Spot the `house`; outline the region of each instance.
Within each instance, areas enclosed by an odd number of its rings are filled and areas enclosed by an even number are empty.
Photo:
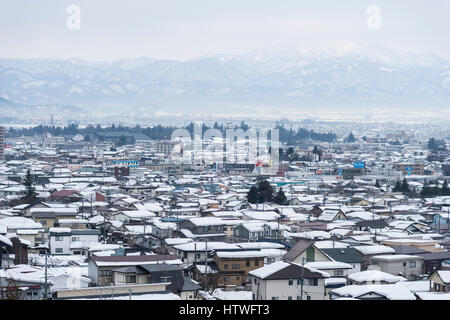
[[[213,217],[196,217],[187,219],[186,219],[179,223],[179,227],[181,232],[185,237],[213,241],[219,241],[223,240],[228,236],[224,232],[225,224],[223,220],[219,218]]]
[[[380,270],[371,269],[369,270],[353,273],[348,276],[348,283],[351,285],[358,285],[379,284],[392,283],[396,283],[400,281],[405,281],[407,280],[403,277],[380,271]]]
[[[78,214],[77,208],[55,208],[52,207],[48,208],[33,208],[29,211],[33,220],[40,223],[46,229],[54,227],[58,220],[67,219],[75,219]]]
[[[429,279],[430,279],[430,291],[433,292],[442,292],[449,293],[450,291],[450,270],[438,270],[431,275]]]
[[[223,287],[229,285],[244,286],[248,281],[248,272],[261,267],[264,265],[264,260],[268,254],[265,250],[242,250],[240,251],[218,251],[213,255],[213,259],[216,264],[218,272],[217,273],[217,285]]]
[[[412,292],[405,287],[399,286],[395,284],[384,284],[380,285],[350,285],[331,290],[329,295],[331,300],[346,298],[358,299],[359,300],[416,300],[416,298]]]
[[[367,268],[370,264],[370,259],[372,256],[386,254],[392,254],[396,251],[392,248],[387,246],[379,245],[365,245],[361,246],[354,246],[353,248],[358,251],[361,255],[363,259],[363,262],[361,266],[361,270],[366,270]]]
[[[424,272],[428,274],[430,274],[438,270],[441,270],[443,262],[450,260],[450,252],[448,251],[446,252],[441,252],[419,253],[415,255],[421,256],[424,260]]]
[[[327,300],[325,289],[325,279],[329,278],[328,274],[320,271],[301,266],[295,263],[283,261],[279,261],[249,272],[250,280],[252,284],[252,290],[253,300]],[[300,294],[303,281],[303,298]]]
[[[325,261],[332,261],[332,259],[320,249],[314,245],[314,242],[306,241],[298,241],[295,246],[291,249],[283,256],[283,261],[301,264],[304,257],[306,262]]]
[[[410,280],[414,280],[419,279],[421,274],[423,274],[424,270],[424,260],[421,256],[410,255],[396,254],[394,255],[376,255],[369,258],[369,260],[372,266],[377,266],[380,271],[386,272],[395,275],[402,275]]]
[[[170,283],[166,289],[180,296],[182,300],[198,300],[198,290],[202,288],[194,281],[187,277],[183,276],[183,269],[177,266],[165,263],[158,263],[156,264],[149,264],[121,267],[112,270],[113,285],[117,286],[135,284],[162,283]]]
[[[351,247],[346,248],[323,248],[321,249],[324,253],[335,261],[337,261],[349,264],[354,268],[349,270],[349,274],[355,272],[361,271],[361,265],[363,261],[362,255],[355,249]]]
[[[255,241],[260,239],[265,238],[277,239],[282,238],[282,234],[283,230],[289,230],[289,227],[276,222],[256,221],[247,221],[238,224],[234,226],[233,231],[233,238],[237,240],[244,241]]]
[[[134,266],[161,263],[165,263],[175,265],[181,265],[181,262],[176,255],[168,254],[170,255],[154,255],[110,256],[91,256],[88,262],[88,271],[89,277],[92,281],[92,285],[98,285],[109,286],[114,284],[113,279],[113,270],[119,267]]]
[[[100,230],[94,229],[81,229],[59,228],[49,228],[49,241],[50,253],[53,255],[68,255],[72,254],[77,255],[87,255],[89,248],[90,244],[94,243],[98,243],[100,232]]]
[[[309,262],[305,264],[305,267],[307,267],[324,272],[328,273],[330,276],[335,277],[344,277],[344,278],[348,276],[350,271],[353,269],[352,265],[346,263],[335,261],[317,261],[315,262]]]

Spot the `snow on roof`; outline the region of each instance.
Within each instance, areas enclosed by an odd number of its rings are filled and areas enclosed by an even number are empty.
[[[416,292],[417,296],[422,300],[450,300],[450,293],[436,292]]]
[[[428,280],[419,280],[415,281],[400,281],[394,284],[398,285],[403,286],[410,290],[410,291],[414,293],[419,292],[428,292],[430,289],[430,281]]]
[[[197,242],[192,242],[176,245],[174,247],[175,249],[183,251],[205,251],[205,246],[207,250],[208,251],[214,250],[233,249],[241,249],[238,245],[230,243],[222,242],[218,242],[208,241],[207,244],[203,241],[195,241]]]
[[[358,298],[362,296],[371,292],[384,296],[390,300],[416,300],[415,296],[407,288],[393,284],[386,284],[384,285],[351,285],[331,290],[331,292],[336,294],[340,296],[344,296],[349,297]]]
[[[242,212],[244,216],[251,219],[252,220],[258,220],[273,221],[280,217],[280,215],[274,211],[254,211],[246,210]]]
[[[167,238],[163,241],[165,241],[167,245],[174,245],[183,244],[195,241],[193,239],[185,238]]]
[[[439,276],[442,280],[445,284],[450,283],[450,270],[438,270],[437,272]]]
[[[63,228],[53,227],[49,229],[49,232],[52,233],[71,233],[71,228]]]
[[[285,250],[275,249],[263,249],[259,250],[254,250],[232,251],[222,251],[216,252],[216,255],[220,258],[243,258],[266,257],[279,257],[281,258],[286,252]]]
[[[277,261],[270,264],[264,266],[260,268],[250,271],[249,274],[258,278],[263,279],[273,274],[274,273],[279,271],[289,266],[290,264],[283,261]]]
[[[243,249],[249,249],[247,250],[254,249],[283,249],[286,247],[285,246],[279,243],[269,242],[245,242],[241,243],[235,243],[235,244]]]
[[[317,261],[313,262],[309,262],[305,264],[305,267],[308,267],[319,270],[336,269],[353,269],[353,266],[349,264],[341,262],[335,261]]]
[[[0,219],[0,225],[6,226],[9,229],[41,229],[44,227],[39,223],[38,223],[31,219],[23,217],[17,217],[13,216],[15,217],[8,217]]]
[[[393,255],[378,255],[374,256],[371,258],[372,260],[385,261],[395,261],[414,260],[420,260],[424,258],[418,256],[412,255],[399,254],[395,254]]]
[[[383,281],[384,282],[395,283],[401,281],[406,281],[405,277],[397,276],[388,273],[377,270],[367,270],[365,271],[357,272],[349,274],[348,278],[359,283],[362,282],[370,282],[374,281],[379,282]]]
[[[13,246],[11,241],[6,236],[0,235],[0,242],[2,242],[7,245],[12,247]]]
[[[350,245],[346,243],[337,241],[323,240],[319,241],[317,241],[313,244],[318,248],[320,249],[337,248],[348,248]]]
[[[138,210],[134,211],[125,211],[119,212],[122,214],[131,218],[139,219],[155,217],[156,216],[155,213],[145,210]]]
[[[206,226],[219,225],[223,225],[224,223],[225,222],[221,219],[216,217],[196,217],[188,219],[190,222],[197,226]]]
[[[331,285],[342,284],[346,285],[347,283],[347,279],[343,277],[330,277],[325,279],[325,286]]]
[[[216,289],[212,294],[213,297],[219,300],[252,300],[252,292],[250,291],[225,291],[221,289]]]
[[[381,245],[368,245],[366,246],[356,246],[354,247],[356,250],[364,255],[371,255],[387,253],[395,253],[395,251],[393,248]]]

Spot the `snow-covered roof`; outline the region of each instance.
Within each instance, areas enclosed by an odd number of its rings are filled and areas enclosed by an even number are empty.
[[[372,292],[384,296],[390,300],[416,300],[415,296],[411,291],[404,287],[393,284],[386,284],[384,285],[351,285],[331,290],[331,293],[334,293],[340,296],[344,296],[349,297],[358,298]]]
[[[374,281],[379,282],[383,281],[384,282],[395,283],[401,281],[406,281],[405,277],[397,276],[388,273],[377,270],[364,270],[366,271],[357,272],[349,274],[348,279],[358,282],[358,283],[363,282],[370,282]]]
[[[368,245],[366,246],[355,246],[354,248],[358,251],[364,255],[373,255],[387,253],[395,253],[395,251],[393,248],[381,245]]]

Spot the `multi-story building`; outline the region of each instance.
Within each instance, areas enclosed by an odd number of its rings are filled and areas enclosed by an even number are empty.
[[[414,163],[416,164],[410,163],[394,163],[393,166],[394,170],[401,171],[404,175],[408,175],[409,173],[412,175],[424,175],[424,164],[422,163]]]

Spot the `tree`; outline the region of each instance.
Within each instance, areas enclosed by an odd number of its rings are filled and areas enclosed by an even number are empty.
[[[444,182],[440,192],[442,196],[449,196],[450,194],[450,190],[448,186],[447,180],[444,180]]]
[[[26,198],[27,198],[34,201],[36,199],[36,195],[34,186],[36,178],[36,176],[32,174],[31,173],[30,169],[28,169],[25,177],[23,181],[23,185],[26,187],[27,191],[27,193]]]
[[[350,143],[354,143],[356,140],[352,132],[351,132],[347,138],[346,137],[345,142]]]
[[[280,205],[285,205],[287,202],[287,197],[281,187],[278,192],[274,198],[273,199],[274,202]]]
[[[400,181],[401,180],[397,180],[395,185],[393,189],[393,192],[401,192],[402,190],[402,185]]]
[[[252,186],[249,191],[247,195],[247,200],[249,203],[256,204],[258,199],[258,188],[256,186]]]
[[[127,141],[125,136],[124,135],[120,135],[122,136],[120,137],[118,142],[117,143],[118,146],[122,146],[126,144]]]
[[[271,202],[273,198],[273,188],[267,180],[263,180],[263,181],[258,182],[258,184],[254,186],[251,187],[247,195],[247,201],[250,203],[258,203]]]
[[[407,182],[406,178],[404,178],[402,183],[401,186],[401,191],[404,193],[406,193],[410,191],[408,182]]]

